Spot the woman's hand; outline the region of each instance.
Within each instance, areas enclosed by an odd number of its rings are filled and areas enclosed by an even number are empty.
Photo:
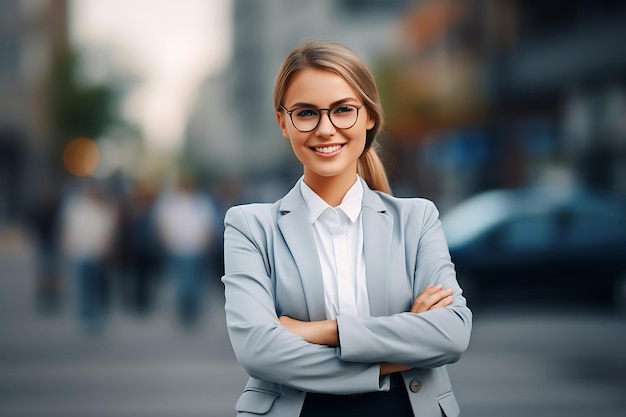
[[[450,289],[443,290],[441,283],[435,286],[429,284],[416,298],[410,310],[413,313],[421,313],[427,311],[445,307],[451,304],[453,299],[452,295],[454,290]]]
[[[339,345],[337,324],[336,320],[327,320],[308,322],[301,321],[285,316],[281,316],[279,320],[281,324],[293,333],[301,337],[309,343],[331,346],[335,347]]]
[[[453,292],[451,288],[444,290],[441,284],[436,285],[428,284],[428,287],[418,295],[413,302],[410,312],[417,314],[427,311],[448,306],[452,303],[452,296]],[[398,372],[407,371],[412,368],[408,365],[397,363],[380,363],[380,374],[383,375],[391,374]]]
[[[453,291],[452,289],[443,290],[441,283],[435,286],[429,284],[416,298],[410,310],[410,312],[418,314],[427,311],[445,307],[451,304]],[[411,369],[411,367],[404,364],[386,363],[380,363],[380,375],[385,375],[393,373],[405,371]]]

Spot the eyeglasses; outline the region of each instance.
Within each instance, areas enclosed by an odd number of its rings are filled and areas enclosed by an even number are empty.
[[[293,125],[299,132],[309,132],[315,130],[320,123],[322,111],[326,111],[330,121],[333,126],[338,129],[348,129],[354,126],[358,118],[358,110],[364,106],[346,104],[342,104],[327,108],[323,108],[303,107],[290,110],[281,105],[280,106],[290,117]]]

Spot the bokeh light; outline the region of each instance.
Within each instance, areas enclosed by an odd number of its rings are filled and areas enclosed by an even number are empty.
[[[63,163],[68,172],[76,176],[86,176],[92,174],[98,166],[100,158],[100,152],[98,146],[93,140],[86,138],[76,138],[68,143],[63,154]]]

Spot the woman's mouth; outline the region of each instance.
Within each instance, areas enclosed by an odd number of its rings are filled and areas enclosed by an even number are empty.
[[[319,153],[326,154],[331,154],[341,149],[343,145],[333,145],[331,146],[320,146],[312,147],[313,150]]]

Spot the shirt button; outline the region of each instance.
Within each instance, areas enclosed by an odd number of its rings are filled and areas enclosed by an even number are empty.
[[[413,379],[410,383],[410,388],[411,392],[415,393],[419,392],[422,386],[422,385],[421,381],[417,379]]]

